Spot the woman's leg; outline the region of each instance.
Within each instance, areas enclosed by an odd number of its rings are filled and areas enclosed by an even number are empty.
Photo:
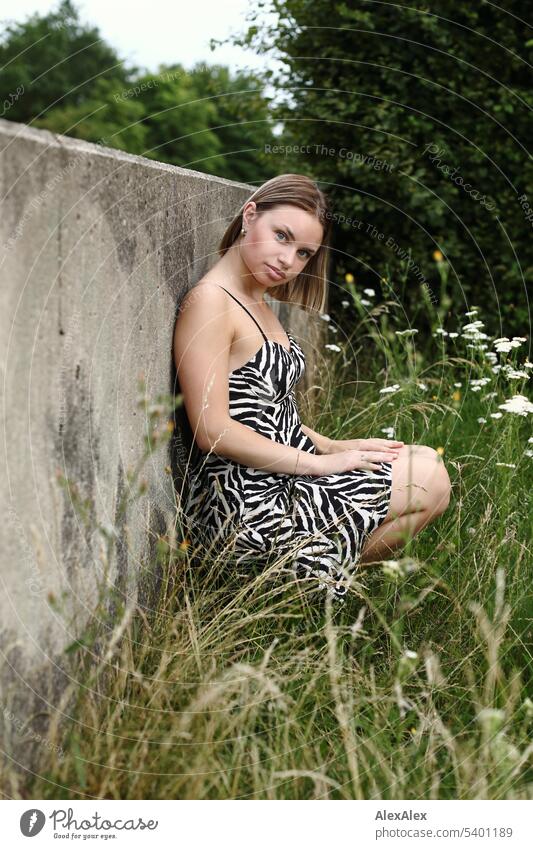
[[[380,526],[369,535],[364,544],[359,562],[364,563],[389,558],[393,550],[399,546],[403,546],[424,527],[444,512],[449,505],[451,485],[448,473],[440,455],[431,447],[423,445],[406,445],[399,449],[399,457],[392,462],[392,482],[391,499],[387,516]]]

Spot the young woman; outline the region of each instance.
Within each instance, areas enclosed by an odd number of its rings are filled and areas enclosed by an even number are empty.
[[[344,599],[350,572],[357,563],[383,559],[447,508],[451,484],[442,460],[434,449],[381,438],[333,440],[302,424],[293,392],[305,369],[304,353],[292,334],[287,334],[264,299],[265,292],[277,300],[292,302],[305,309],[323,312],[326,300],[327,266],[331,219],[327,198],[309,177],[287,173],[267,181],[253,193],[228,226],[219,247],[220,260],[184,297],[179,309],[174,338],[174,357],[184,405],[197,450],[189,472],[189,490],[183,508],[193,538],[196,530],[215,545],[231,539],[238,562],[286,553],[297,577],[311,577],[335,599]]]

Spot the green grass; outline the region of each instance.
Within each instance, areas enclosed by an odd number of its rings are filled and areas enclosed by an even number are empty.
[[[323,384],[336,375],[318,419],[309,422],[314,429],[339,438],[382,436],[381,427],[395,427],[394,438],[441,448],[454,487],[449,509],[389,562],[357,568],[347,600],[340,608],[309,582],[295,581],[287,564],[272,563],[266,570],[234,570],[230,557],[219,552],[201,562],[198,552],[180,538],[178,514],[175,535],[159,540],[157,562],[148,566],[162,574],[162,591],[156,611],[144,610],[137,602],[114,599],[115,620],[88,632],[68,654],[75,671],[71,708],[52,717],[50,739],[67,752],[61,761],[43,748],[39,777],[2,776],[6,792],[33,798],[282,799],[533,799],[533,743],[531,493],[530,417],[504,412],[501,418],[490,417],[506,399],[525,390],[528,381],[510,381],[487,360],[482,349],[467,348],[465,338],[430,337],[423,353],[416,354],[412,338],[396,336],[390,315],[377,309],[363,316],[352,339],[352,353],[324,352],[330,363]],[[519,367],[524,359],[519,347],[497,360]],[[104,594],[94,620],[102,622],[110,603]],[[478,392],[466,387],[469,379],[491,378]],[[398,382],[400,390],[380,395],[379,388]]]

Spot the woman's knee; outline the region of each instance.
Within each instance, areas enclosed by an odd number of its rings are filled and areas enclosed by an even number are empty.
[[[451,483],[448,471],[441,455],[434,448],[424,445],[418,447],[423,450],[419,452],[424,459],[424,471],[430,483],[428,490],[429,502],[427,507],[434,516],[440,515],[445,512],[449,505],[451,496]]]
[[[397,515],[419,510],[429,511],[433,515],[439,515],[447,509],[451,495],[451,484],[448,472],[442,458],[434,448],[424,445],[408,444],[399,449],[399,458],[392,463],[393,475],[393,496],[391,500],[391,512]]]
[[[440,463],[438,465],[439,474],[438,483],[435,487],[436,509],[439,515],[445,512],[449,505],[451,497],[452,487],[448,471],[441,457],[438,454]]]

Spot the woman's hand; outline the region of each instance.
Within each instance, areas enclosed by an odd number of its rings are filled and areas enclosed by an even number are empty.
[[[368,439],[334,440],[330,440],[330,445],[328,453],[336,453],[342,451],[352,450],[367,451],[381,451],[397,453],[398,449],[404,445],[404,441],[390,440],[379,438],[372,438]]]
[[[313,456],[313,470],[311,474],[318,476],[345,472],[355,470],[381,470],[381,464],[393,462],[398,456],[397,451],[385,450],[381,446],[380,450],[370,450],[344,449],[331,453]]]
[[[379,470],[382,462],[393,462],[398,456],[399,449],[404,445],[403,441],[391,440],[379,438],[372,438],[368,439],[340,440],[332,440],[327,454],[317,455],[315,474],[320,475],[343,472],[357,469],[370,470]]]

